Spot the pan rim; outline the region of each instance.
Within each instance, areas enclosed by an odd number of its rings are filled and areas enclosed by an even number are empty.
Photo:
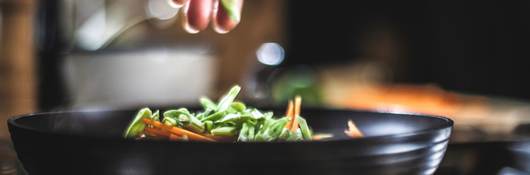
[[[132,110],[116,109],[88,110],[71,110],[47,112],[39,112],[16,115],[7,120],[8,125],[28,131],[42,134],[46,134],[59,136],[72,137],[86,138],[98,140],[104,139],[105,140],[112,140],[130,142],[165,142],[177,144],[206,144],[219,145],[223,144],[240,145],[250,145],[254,144],[263,145],[299,144],[309,145],[314,144],[336,144],[351,143],[382,142],[387,143],[398,142],[395,140],[400,140],[429,134],[444,130],[448,130],[449,134],[444,138],[437,142],[448,141],[452,132],[454,125],[454,121],[451,119],[443,116],[409,113],[406,114],[402,113],[396,113],[373,111],[346,109],[322,108],[307,108],[310,109],[316,109],[328,111],[364,113],[394,115],[411,117],[430,118],[435,120],[439,120],[443,122],[441,125],[435,127],[431,127],[415,131],[401,133],[380,135],[374,136],[369,136],[361,138],[342,139],[318,141],[276,142],[204,142],[196,141],[178,142],[162,140],[155,140],[141,141],[130,139],[111,137],[94,136],[78,134],[69,134],[42,130],[17,123],[19,119],[41,116],[50,116],[59,114],[72,113],[101,112],[124,112]]]

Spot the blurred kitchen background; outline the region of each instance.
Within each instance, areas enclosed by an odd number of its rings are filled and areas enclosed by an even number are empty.
[[[11,116],[30,112],[81,109],[131,108],[146,105],[195,104],[198,97],[206,95],[215,97],[234,84],[243,85],[245,100],[260,105],[281,105],[294,94],[302,94],[307,105],[406,113],[420,113],[449,116],[457,123],[448,155],[439,173],[457,174],[501,174],[530,172],[530,160],[522,163],[502,143],[529,138],[530,132],[530,69],[528,48],[530,37],[530,1],[521,0],[507,1],[498,0],[472,1],[407,1],[377,0],[373,1],[259,0],[246,0],[240,25],[228,35],[218,35],[210,29],[199,34],[188,34],[181,30],[178,9],[168,6],[166,0],[0,0],[0,115],[3,123]],[[10,141],[6,125],[0,126],[0,139]],[[530,148],[524,147],[521,154],[530,154]]]

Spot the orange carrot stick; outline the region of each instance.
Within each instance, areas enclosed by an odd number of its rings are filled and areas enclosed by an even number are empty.
[[[318,141],[321,140],[331,138],[334,136],[331,134],[315,134],[317,135],[313,135],[312,140]]]
[[[353,138],[359,138],[364,136],[364,134],[360,131],[352,120],[349,120],[348,123],[348,129],[344,131],[346,135],[347,135]]]
[[[293,117],[294,113],[294,105],[292,100],[290,100],[288,104],[287,110],[286,112],[286,116],[291,118],[292,115]],[[285,126],[285,128],[290,129],[290,127],[292,124],[292,120],[290,120],[290,122],[289,120]]]
[[[288,104],[288,107],[285,115],[287,116],[291,116],[294,111],[292,110],[294,110],[293,107],[293,102],[291,99]]]
[[[215,142],[215,140],[211,138],[206,137],[201,135],[181,128],[175,127],[167,126],[157,121],[156,121],[149,119],[145,118],[144,117],[143,122],[149,125],[151,125],[157,128],[160,128],[173,134],[178,135],[186,136],[190,139],[192,140],[203,141],[208,141]]]
[[[295,116],[299,116],[301,112],[301,106],[302,100],[301,96],[297,96],[295,97],[294,108],[294,114]]]
[[[158,136],[169,137],[170,134],[172,134],[159,129],[146,127],[144,130],[144,131],[147,135],[156,137]]]
[[[189,137],[189,139],[193,140],[204,141],[208,141],[215,142],[216,140],[209,138],[205,136],[200,135],[184,129],[176,127],[172,127],[168,128],[170,132],[171,132],[178,135],[183,135]]]
[[[172,134],[169,135],[169,140],[174,141],[180,141],[187,140],[187,137],[185,136],[180,136]]]
[[[295,98],[294,107],[294,115],[291,116],[291,124],[289,128],[292,132],[296,131],[297,128],[298,130],[298,120],[297,122],[296,117],[300,115],[301,107],[301,102],[302,100],[300,96],[296,96]]]

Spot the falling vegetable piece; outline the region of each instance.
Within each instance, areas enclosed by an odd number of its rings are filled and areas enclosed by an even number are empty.
[[[352,138],[359,138],[364,136],[364,134],[360,131],[352,120],[349,120],[348,123],[348,129],[344,131],[345,134]]]

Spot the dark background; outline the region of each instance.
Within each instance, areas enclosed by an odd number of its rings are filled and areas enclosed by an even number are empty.
[[[357,58],[361,55],[359,41],[374,23],[383,23],[397,34],[402,52],[399,62],[402,70],[395,75],[397,82],[408,83],[434,83],[446,89],[470,93],[530,99],[530,83],[527,77],[530,73],[528,59],[530,55],[528,51],[530,35],[530,1],[520,0],[505,1],[499,0],[471,1],[400,1],[386,0],[364,1],[326,1],[307,0],[303,1],[290,1],[287,10],[288,16],[288,65],[301,64],[319,65],[339,63]]]
[[[371,26],[382,24],[397,35],[401,55],[394,66],[401,71],[396,72],[395,79],[396,83],[408,83],[419,84],[432,83],[449,90],[478,94],[509,97],[530,100],[530,82],[527,78],[530,73],[528,61],[530,54],[528,50],[530,35],[530,1],[524,0],[504,1],[500,0],[468,1],[405,1],[384,0],[366,1],[320,1],[314,0],[294,1],[286,1],[286,41],[287,53],[286,66],[305,64],[319,66],[325,64],[337,64],[352,61],[362,56],[360,40],[364,34],[372,30]],[[39,109],[48,110],[63,106],[68,103],[58,65],[61,61],[65,44],[62,42],[60,25],[57,19],[61,15],[57,7],[61,5],[56,0],[49,0],[44,3],[39,3],[38,7],[36,27],[37,47]]]

